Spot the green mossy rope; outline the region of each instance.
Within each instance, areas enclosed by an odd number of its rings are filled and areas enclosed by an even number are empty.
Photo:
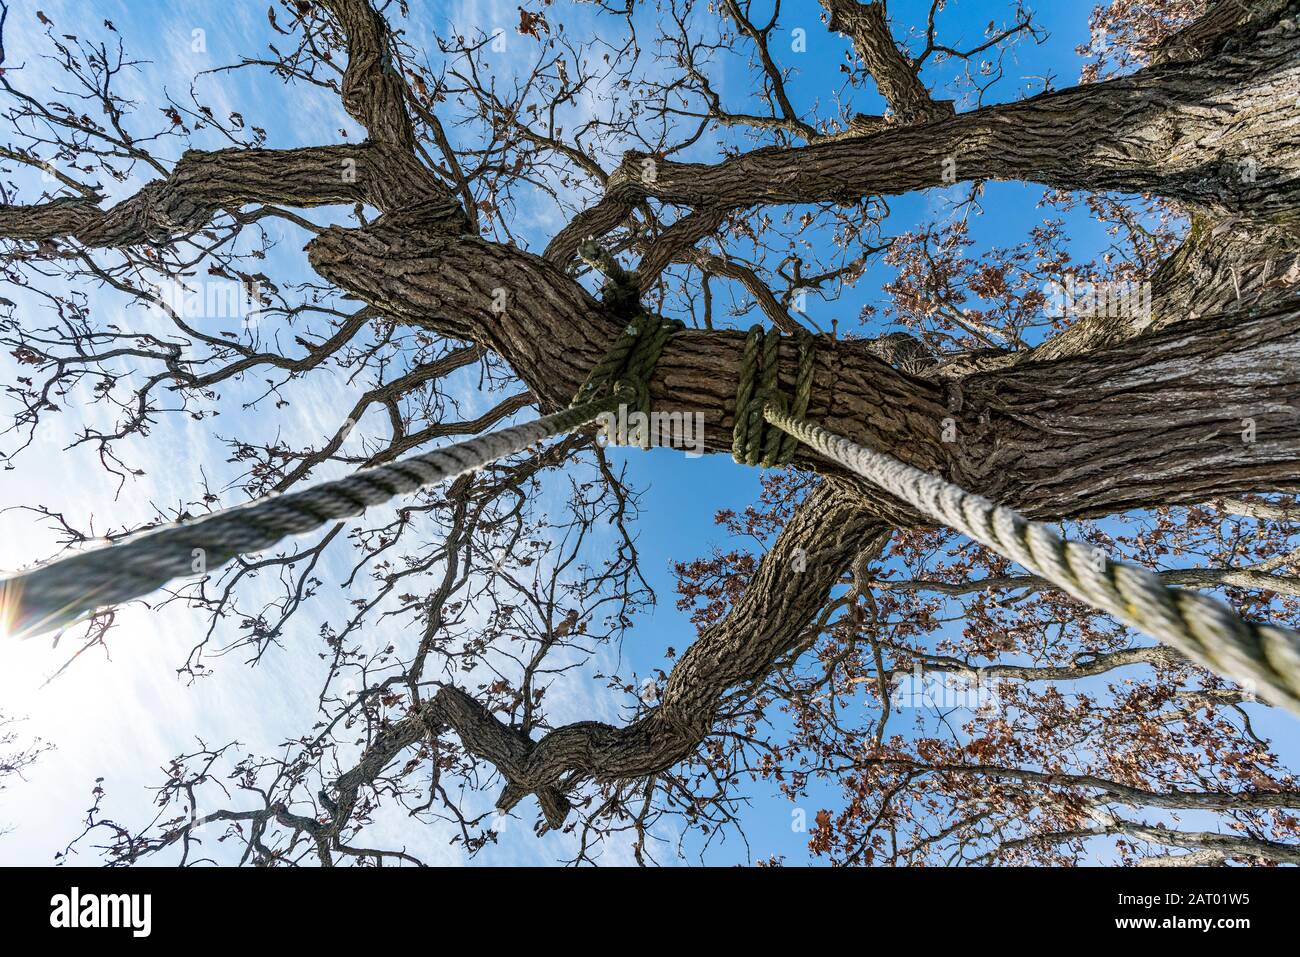
[[[580,246],[578,253],[589,265],[608,276],[608,280],[601,290],[603,301],[619,319],[626,322],[624,329],[604,356],[590,371],[586,380],[575,394],[571,406],[588,402],[604,391],[617,388],[629,395],[628,408],[650,414],[649,381],[669,339],[685,325],[681,322],[645,312],[640,303],[636,274],[628,272],[600,245],[590,240]]]
[[[791,461],[798,446],[798,440],[776,428],[769,427],[764,417],[764,408],[770,404],[785,408],[799,416],[805,415],[809,405],[813,382],[814,360],[814,342],[812,336],[802,333],[797,336],[799,361],[793,405],[789,406],[778,389],[779,351],[782,338],[778,330],[755,325],[748,331],[740,367],[733,430],[733,459],[741,464],[771,467],[786,465]]]
[[[627,406],[649,414],[649,381],[668,341],[675,332],[684,327],[681,322],[643,312],[632,319],[604,356],[591,370],[586,380],[576,393],[570,406],[576,406],[591,400],[602,392],[617,387],[625,391],[628,397]]]

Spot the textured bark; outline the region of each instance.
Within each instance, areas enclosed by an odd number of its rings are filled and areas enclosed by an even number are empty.
[[[864,551],[877,556],[889,537],[890,527],[874,518],[851,489],[828,481],[802,503],[761,563],[745,593],[725,620],[704,630],[672,670],[658,706],[644,718],[620,729],[597,722],[580,722],[552,730],[535,745],[516,787],[503,795],[503,806],[526,793],[551,785],[569,770],[598,781],[635,779],[661,772],[690,756],[716,723],[718,710],[726,693],[762,679],[778,659],[806,639],[806,628],[855,556]]]
[[[829,29],[850,36],[855,50],[872,76],[898,122],[906,124],[929,121],[954,113],[952,101],[934,101],[915,71],[894,42],[886,20],[884,2],[859,3],[855,0],[818,0],[829,14]]]
[[[1055,362],[1026,362],[1008,370],[974,375],[960,383],[969,409],[978,410],[973,434],[959,427],[960,465],[952,476],[965,487],[984,489],[990,498],[1008,500],[1039,516],[1060,509],[1060,515],[1096,514],[1210,499],[1224,486],[1295,489],[1300,471],[1300,412],[1293,404],[1300,391],[1300,304],[1295,299],[1269,312],[1241,318],[1226,316],[1190,320],[1111,348]],[[1253,423],[1254,441],[1243,441],[1243,432]]]
[[[1300,419],[1289,404],[1300,389],[1299,305],[1292,302],[1247,319],[1222,316],[1186,322],[1110,348],[1052,362],[1032,362],[974,375],[948,387],[894,370],[865,343],[818,337],[811,416],[833,430],[1039,517],[1070,517],[1211,498],[1260,487],[1295,488],[1300,470]],[[622,326],[564,272],[537,256],[463,235],[443,236],[440,219],[424,226],[402,213],[358,230],[330,229],[308,247],[313,266],[325,277],[389,314],[485,345],[504,356],[546,408],[564,406]],[[683,331],[668,343],[650,386],[656,409],[703,413],[709,451],[729,451],[744,334],[729,331]],[[792,343],[781,352],[783,388],[792,388],[798,359]],[[1241,442],[1246,419],[1255,420],[1256,442]],[[945,418],[956,426],[957,442],[942,442]],[[507,306],[499,315],[493,308],[495,290],[505,290]],[[820,467],[811,454],[801,452],[800,463]]]
[[[446,192],[436,178],[411,155],[372,144],[309,147],[289,150],[231,149],[210,152],[186,151],[167,178],[149,183],[136,194],[106,210],[90,199],[64,198],[33,206],[0,205],[0,237],[30,241],[70,238],[90,247],[124,247],[151,242],[166,242],[204,227],[220,209],[235,210],[251,202],[303,207],[359,202],[391,210]]]
[[[1300,188],[1300,34],[1290,21],[1273,17],[1208,59],[1152,67],[1127,77],[1046,94],[933,122],[802,147],[759,149],[715,165],[679,163],[630,152],[608,181],[605,199],[576,218],[549,244],[547,258],[566,260],[581,239],[613,230],[636,201],[647,197],[697,207],[741,208],[752,205],[831,201],[850,202],[867,195],[892,195],[944,185],[946,172],[961,180],[1003,179],[1036,182],[1067,190],[1138,192],[1168,197],[1215,216],[1234,215],[1296,231]]]
[[[1293,300],[1300,289],[1300,240],[1294,232],[1274,227],[1251,226],[1234,217],[1215,221],[1205,217],[1197,218],[1182,245],[1164,261],[1151,279],[1151,310],[1149,316],[1099,314],[1078,319],[1069,328],[1030,352],[1033,359],[1051,359],[1074,355],[1121,343],[1146,331],[1160,329],[1189,317],[1273,308]],[[1021,358],[1009,355],[999,363],[1004,366]]]
[[[1211,0],[1209,7],[1195,22],[1169,37],[1160,45],[1152,59],[1153,63],[1185,62],[1203,58],[1219,50],[1238,32],[1266,19],[1274,17],[1288,6],[1288,0]]]
[[[334,14],[347,38],[347,61],[342,88],[343,104],[348,113],[366,128],[372,140],[408,151],[414,147],[414,136],[405,108],[405,84],[393,64],[388,29],[383,16],[366,0],[325,0],[324,5]]]

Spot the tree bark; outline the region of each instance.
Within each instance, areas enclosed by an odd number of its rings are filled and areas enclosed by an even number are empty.
[[[1295,11],[1294,1],[1268,18],[1254,20],[1247,31],[1211,58],[1149,67],[1131,76],[1056,92],[931,122],[795,148],[762,148],[713,165],[675,162],[632,151],[609,179],[603,201],[578,216],[549,245],[546,258],[565,261],[583,238],[613,230],[636,202],[648,198],[695,207],[741,208],[757,204],[854,201],[868,195],[895,195],[964,180],[1000,179],[1037,182],[1061,189],[1147,193],[1174,199],[1217,217],[1231,215],[1296,232],[1300,206],[1300,102],[1300,33],[1282,13]]]
[[[368,749],[359,764],[336,780],[337,806],[344,811],[354,805],[359,787],[372,779],[402,751],[441,729],[453,730],[467,751],[493,764],[507,781],[497,805],[507,811],[530,794],[536,794],[549,827],[560,827],[570,808],[558,784],[572,789],[581,779],[602,782],[633,780],[657,774],[690,757],[717,723],[724,700],[730,693],[745,697],[779,659],[806,640],[806,625],[815,616],[856,555],[879,556],[892,529],[870,513],[852,488],[827,480],[802,502],[758,567],[744,595],[724,620],[705,629],[672,669],[658,706],[624,728],[588,720],[553,729],[536,742],[504,723],[460,689],[447,685]]]
[[[303,207],[362,202],[382,210],[397,209],[446,192],[439,180],[409,153],[368,143],[281,150],[235,148],[210,152],[191,150],[183,154],[167,178],[146,184],[137,194],[104,211],[91,199],[63,198],[32,206],[0,205],[0,236],[14,240],[35,241],[71,238],[91,248],[121,248],[148,243],[165,243],[203,228],[220,209],[235,210],[251,202]]]
[[[954,113],[952,101],[935,102],[914,69],[895,44],[886,20],[884,2],[861,3],[856,0],[818,0],[829,14],[829,29],[850,36],[855,49],[899,123],[906,124],[929,121]]]
[[[1290,404],[1300,388],[1299,304],[1292,302],[1247,319],[1223,316],[1184,322],[1117,346],[1051,362],[1029,362],[966,377],[954,387],[895,371],[863,343],[818,337],[810,418],[862,444],[881,449],[1038,518],[1096,515],[1162,504],[1189,503],[1261,487],[1300,488],[1300,418]],[[446,237],[438,219],[427,225],[403,211],[358,230],[329,229],[308,246],[313,266],[321,275],[388,314],[493,348],[507,360],[547,409],[565,405],[622,326],[576,282],[539,256],[463,235]],[[650,385],[655,409],[703,413],[709,451],[729,451],[744,335],[729,331],[682,331],[668,343]],[[792,389],[798,360],[793,342],[782,344],[781,384]],[[828,469],[805,450],[797,462]],[[955,429],[956,441],[943,442],[946,428]],[[1242,440],[1253,420],[1253,441]]]

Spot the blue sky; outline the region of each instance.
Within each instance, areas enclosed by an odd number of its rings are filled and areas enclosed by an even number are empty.
[[[234,656],[217,662],[214,676],[189,685],[175,671],[197,638],[203,622],[177,605],[153,614],[137,605],[124,613],[108,658],[95,651],[46,688],[39,688],[54,660],[46,642],[9,643],[0,652],[0,699],[11,712],[29,715],[27,729],[57,744],[20,784],[0,794],[0,820],[17,826],[0,840],[0,863],[46,863],[77,832],[94,778],[104,776],[112,816],[140,824],[150,816],[146,788],[159,783],[159,766],[200,737],[212,743],[236,738],[253,750],[274,751],[279,742],[312,726],[320,677],[294,659],[295,638],[309,638],[314,617],[305,616],[280,650],[248,669]],[[295,385],[290,409],[273,416],[261,411],[238,417],[239,403],[259,389],[257,381],[222,389],[228,417],[215,424],[177,416],[162,417],[147,441],[128,445],[144,475],[129,482],[120,495],[86,448],[64,451],[69,438],[83,422],[107,421],[105,407],[86,404],[43,435],[14,471],[0,472],[0,501],[13,505],[38,500],[103,527],[152,519],[155,505],[190,500],[202,478],[235,474],[217,434],[276,435],[304,445],[333,432],[359,388],[323,372]],[[112,19],[130,52],[150,59],[129,82],[131,95],[150,105],[163,88],[182,97],[195,73],[256,53],[271,39],[263,4],[98,0],[92,5],[74,0],[21,0],[11,5],[6,41],[9,63],[28,62],[24,85],[34,91],[41,76],[54,76],[40,58],[47,50],[33,23],[39,7],[60,27],[97,35],[100,19]],[[616,451],[644,494],[638,531],[643,570],[660,595],[657,609],[639,619],[620,649],[622,669],[643,675],[665,665],[664,649],[688,646],[695,629],[675,607],[670,562],[705,556],[713,545],[732,547],[712,520],[719,508],[740,509],[758,496],[758,473],[718,456],[687,460],[679,451]],[[265,73],[248,70],[198,80],[203,99],[221,113],[235,110],[269,131],[271,148],[337,142],[342,128],[355,143],[364,134],[326,91],[301,86],[288,88]],[[1018,44],[1007,57],[1008,80],[995,90],[998,100],[1041,89],[1041,81],[1013,79],[1055,74],[1058,87],[1074,83],[1080,65],[1074,47],[1086,40],[1089,3],[1039,3],[1036,20],[1050,35],[1044,44]],[[792,864],[807,860],[806,835],[791,829],[792,807],[766,782],[744,788],[752,803],[744,815],[748,843],[726,835],[702,853],[708,863],[730,863],[783,854]],[[838,68],[847,41],[826,32],[814,2],[789,4],[782,23],[807,30],[807,52],[781,51],[782,62],[797,68],[788,90],[799,109],[824,108],[844,80]],[[490,61],[503,83],[524,66],[533,41],[515,34],[516,3],[466,0],[456,4],[417,5],[407,39],[419,47],[415,25],[437,23],[442,13],[462,30],[504,28],[509,49]],[[992,183],[972,231],[980,244],[1015,244],[1042,218],[1039,187]],[[625,704],[600,682],[569,675],[548,699],[554,721],[593,718],[617,721]],[[564,835],[532,836],[530,807],[479,860],[485,863],[550,863],[567,853]],[[57,542],[28,512],[0,512],[0,568],[14,568],[54,553]],[[836,303],[809,300],[808,314],[825,329],[833,316],[850,325],[864,304],[883,304],[879,286],[892,272],[878,263]],[[401,817],[379,820],[375,844],[394,836],[431,862],[458,863],[463,854],[448,844],[451,830],[431,827],[414,834]],[[982,37],[989,18],[1009,13],[1009,4],[948,2],[940,20],[943,36],[953,44]],[[942,210],[947,194],[935,191],[894,200],[888,226],[897,233]],[[281,241],[265,268],[272,277],[304,276],[302,231],[276,224]],[[540,202],[520,205],[511,227],[537,249],[563,221]],[[753,108],[750,74],[734,59],[716,77],[731,108]],[[1087,218],[1072,213],[1068,223],[1082,259],[1101,247],[1105,237]],[[599,29],[589,8],[578,7],[562,16],[570,37]],[[895,23],[922,24],[929,2],[893,0]],[[129,309],[132,329],[145,321],[123,299],[95,291],[91,298],[99,312]],[[883,106],[872,89],[852,91],[857,112],[879,112]],[[496,401],[476,394],[466,377],[463,410],[471,414]],[[588,664],[587,673],[612,670],[619,661],[612,649]],[[347,563],[336,556],[323,566],[326,580],[345,578]],[[1270,713],[1260,731],[1295,731],[1289,719]],[[720,139],[705,138],[691,156],[712,159]],[[135,191],[141,180],[110,185],[115,198]],[[627,848],[610,847],[608,861],[627,862]],[[204,31],[206,52],[193,52],[195,29]],[[5,292],[23,308],[40,308],[21,294]],[[0,358],[0,375],[14,372],[8,356]],[[690,860],[700,859],[698,842],[690,841]],[[332,214],[317,210],[310,218],[323,223]],[[809,821],[821,804],[804,807]],[[321,468],[317,481],[337,473]]]

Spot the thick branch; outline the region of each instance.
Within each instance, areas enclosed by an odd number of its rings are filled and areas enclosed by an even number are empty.
[[[1205,12],[1190,25],[1168,37],[1160,44],[1152,58],[1152,63],[1170,63],[1201,59],[1220,49],[1250,24],[1275,16],[1287,6],[1287,0],[1212,0]]]
[[[1196,217],[1185,240],[1157,269],[1151,279],[1149,315],[1144,309],[1103,309],[1074,321],[1067,329],[1029,352],[1029,359],[1053,359],[1083,353],[1124,342],[1142,333],[1198,316],[1270,308],[1294,298],[1300,289],[1300,235],[1285,229],[1248,223],[1235,216],[1215,221],[1207,216]],[[1024,354],[1005,357],[1004,365],[1024,360]]]
[[[1149,193],[1175,199],[1218,217],[1231,214],[1296,230],[1300,186],[1300,103],[1300,33],[1272,19],[1238,48],[1205,60],[1152,67],[1130,76],[1004,104],[918,126],[890,128],[874,134],[799,147],[760,149],[714,165],[673,162],[630,152],[608,182],[605,199],[580,215],[551,241],[546,258],[563,260],[587,236],[600,234],[620,223],[633,203],[648,197],[698,207],[737,208],[760,204],[851,202],[869,195],[894,195],[962,180],[1002,179],[1037,182],[1068,190]],[[1250,122],[1224,122],[1225,116],[1250,117]]]
[[[1105,350],[1050,362],[1029,362],[964,378],[957,389],[891,369],[865,343],[818,337],[810,417],[859,443],[889,451],[904,460],[1037,517],[1063,518],[1203,500],[1264,488],[1295,489],[1300,471],[1300,417],[1290,404],[1300,388],[1300,305],[1293,302],[1247,318],[1215,317],[1186,321]],[[561,269],[529,253],[463,235],[457,219],[432,203],[428,210],[390,214],[361,230],[328,229],[309,245],[310,260],[320,274],[389,315],[492,348],[510,363],[546,408],[564,406],[618,333],[622,325]],[[684,331],[669,341],[650,386],[655,409],[704,415],[706,449],[728,452],[744,335],[728,331]],[[792,389],[797,370],[796,348],[787,342],[781,350],[781,388]],[[913,512],[900,507],[895,519],[914,521]],[[801,464],[827,468],[805,452]]]
[[[248,203],[269,203],[295,207],[362,202],[386,210],[445,193],[438,181],[410,155],[370,144],[309,147],[289,150],[231,149],[210,152],[187,150],[166,178],[149,183],[131,197],[104,211],[91,199],[63,198],[33,206],[0,206],[0,238],[34,241],[70,238],[90,247],[123,247],[146,243],[164,243],[204,227],[220,210],[235,210]]]
[[[404,107],[405,85],[393,62],[387,25],[382,15],[373,9],[367,0],[325,0],[325,4],[337,19],[347,38],[348,63],[344,73],[342,95],[344,107],[369,133],[371,140],[409,151],[414,145],[414,135]]]
[[[921,123],[954,114],[952,101],[934,101],[914,69],[895,44],[886,20],[884,2],[861,3],[856,0],[818,0],[829,14],[829,29],[850,36],[855,49],[899,124]]]

